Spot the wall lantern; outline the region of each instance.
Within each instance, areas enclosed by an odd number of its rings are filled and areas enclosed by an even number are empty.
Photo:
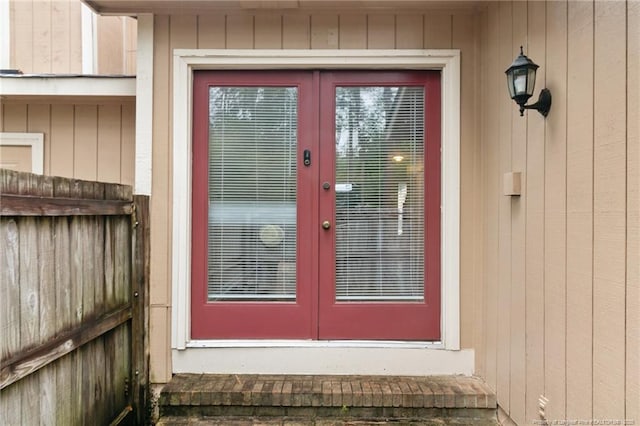
[[[541,113],[546,118],[551,106],[551,92],[546,88],[542,90],[536,103],[531,105],[525,105],[528,99],[532,96],[535,84],[536,70],[540,67],[523,54],[522,46],[521,46],[519,55],[505,72],[507,76],[508,89],[511,97],[520,107],[520,114],[522,117],[525,109],[534,109]]]

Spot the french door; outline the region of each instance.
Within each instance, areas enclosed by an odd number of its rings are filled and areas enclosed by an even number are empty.
[[[435,71],[392,72],[388,71],[197,71],[194,76],[193,111],[191,338],[196,339],[291,339],[438,340],[440,336],[440,73]]]

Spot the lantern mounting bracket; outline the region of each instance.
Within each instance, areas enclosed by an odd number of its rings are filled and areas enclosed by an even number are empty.
[[[552,97],[550,91],[546,88],[541,90],[538,100],[536,103],[529,105],[520,104],[520,116],[524,116],[524,109],[532,109],[536,110],[546,118],[551,106],[552,101]]]

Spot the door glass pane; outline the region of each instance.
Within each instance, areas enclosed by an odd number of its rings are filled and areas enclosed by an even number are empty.
[[[297,137],[297,89],[292,87],[211,87],[209,95],[209,221],[208,232],[208,301],[225,300],[295,300],[296,254],[296,159]]]
[[[420,87],[337,87],[336,92],[336,295],[337,301],[424,301],[424,189],[423,185],[424,143],[424,89]]]

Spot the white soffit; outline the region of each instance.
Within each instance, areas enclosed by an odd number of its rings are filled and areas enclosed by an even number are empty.
[[[77,76],[39,76],[21,75],[19,76],[0,76],[0,96],[125,96],[136,97],[136,77],[99,77]]]

